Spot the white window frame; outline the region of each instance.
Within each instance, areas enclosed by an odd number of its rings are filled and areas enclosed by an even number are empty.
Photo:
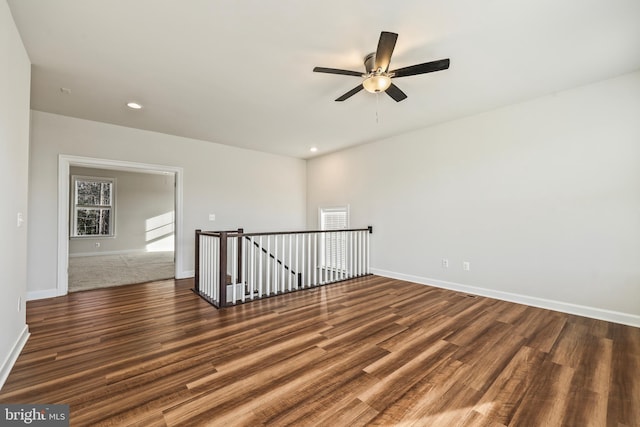
[[[111,238],[115,237],[115,217],[116,179],[111,177],[104,177],[72,175],[71,184],[71,211],[70,216],[71,222],[70,227],[71,229],[70,238]],[[77,215],[78,209],[85,209],[88,208],[109,209],[109,234],[98,234],[82,235],[77,233]],[[75,184],[79,181],[102,182],[111,184],[111,196],[109,205],[84,205],[78,204],[77,185]]]
[[[350,206],[347,205],[340,206],[320,207],[318,211],[319,229],[322,230],[341,230],[350,228]],[[326,259],[326,242],[334,236],[328,233],[321,233],[324,235],[320,240],[319,262],[321,268],[331,270],[339,271],[346,270],[347,266],[346,250],[346,241],[342,243],[344,246],[339,259],[329,260]],[[346,224],[341,228],[327,228],[327,224],[325,220],[325,215],[335,213],[346,213]],[[331,265],[334,260],[336,265]]]

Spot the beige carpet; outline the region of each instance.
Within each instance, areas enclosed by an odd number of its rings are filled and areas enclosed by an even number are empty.
[[[168,252],[151,252],[130,254],[76,257],[69,257],[69,276],[68,287],[70,292],[146,282],[173,278],[175,273],[174,262],[174,251]]]

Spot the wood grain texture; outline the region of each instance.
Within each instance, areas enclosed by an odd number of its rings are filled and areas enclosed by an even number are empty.
[[[0,393],[2,403],[62,403],[71,405],[71,425],[78,426],[363,426],[640,426],[640,329],[636,328],[379,277],[372,276],[216,311],[191,291],[192,280],[172,280],[76,293],[64,297],[28,302],[27,315],[31,336]]]

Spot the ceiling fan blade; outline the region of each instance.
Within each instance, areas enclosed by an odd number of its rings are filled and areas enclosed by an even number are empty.
[[[397,40],[398,34],[390,32],[383,31],[380,36],[379,41],[376,52],[375,59],[375,70],[382,68],[382,71],[386,72],[389,66],[391,57]]]
[[[394,84],[392,83],[386,91],[387,94],[397,102],[399,102],[407,98],[407,95]]]
[[[340,102],[341,102],[349,98],[362,90],[363,88],[362,84],[361,84],[349,91],[335,100],[335,101]]]
[[[396,78],[428,73],[448,69],[449,67],[450,61],[447,57],[447,59],[438,60],[406,67],[391,71],[395,75],[392,77]]]
[[[363,73],[347,70],[338,69],[321,67],[316,67],[312,70],[315,72],[334,74],[347,75],[361,77]]]

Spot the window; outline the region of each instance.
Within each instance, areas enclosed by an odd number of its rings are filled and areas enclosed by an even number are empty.
[[[73,184],[72,231],[71,237],[94,236],[114,236],[114,194],[115,180],[111,178],[101,178],[95,177],[73,176],[72,179]]]
[[[324,233],[321,242],[321,264],[323,268],[339,270],[346,270],[347,241],[347,233]],[[344,230],[349,228],[349,206],[340,206],[342,207],[320,208],[320,230]]]

